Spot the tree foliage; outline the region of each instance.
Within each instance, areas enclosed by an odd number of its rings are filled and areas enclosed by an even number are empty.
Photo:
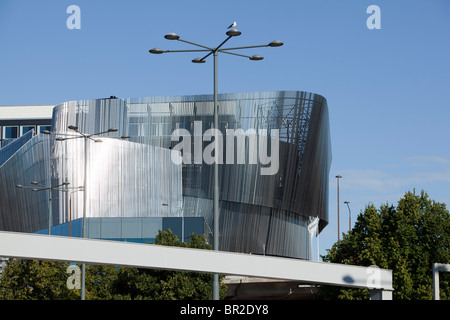
[[[161,300],[203,300],[212,298],[212,275],[208,274],[150,269],[128,268],[120,268],[118,277],[114,285],[115,299],[129,299],[138,300],[142,299]],[[204,235],[192,234],[190,242],[180,242],[177,236],[169,230],[165,232],[160,231],[156,238],[155,244],[170,246],[177,246],[189,248],[206,249],[211,249],[211,245],[207,244]],[[221,283],[220,290],[220,296],[223,298],[227,287]]]
[[[432,263],[450,263],[450,216],[445,204],[433,202],[423,190],[419,196],[413,191],[405,194],[399,201],[396,207],[388,204],[381,206],[378,210],[371,204],[359,215],[353,228],[348,234],[344,234],[341,241],[334,244],[324,257],[324,261],[365,266],[376,265],[381,268],[392,269],[393,275],[394,299],[432,299]],[[338,299],[367,299],[369,295],[368,290],[342,288],[338,287],[323,287],[319,290],[325,298]],[[450,275],[446,273],[440,273],[440,299],[450,299]]]
[[[69,290],[67,286],[67,279],[71,275],[67,273],[68,263],[52,261],[46,261],[15,259],[10,259],[5,268],[0,279],[0,299],[7,300],[76,300],[80,299],[80,289]],[[111,297],[110,291],[110,284],[114,277],[116,272],[114,267],[109,266],[89,265],[86,268],[86,299],[107,299]]]
[[[211,287],[212,275],[185,272],[98,265],[86,265],[86,300],[139,299],[172,300],[177,299],[211,299],[212,292]],[[67,288],[67,280],[69,276],[67,272],[68,263],[49,261],[10,259],[7,264],[0,279],[0,299],[17,300],[80,300],[80,289],[71,290]],[[203,235],[191,234],[191,241],[181,243],[175,234],[169,231],[160,231],[156,238],[155,244],[160,245],[202,249],[212,249]],[[227,287],[221,283],[220,292],[223,297]]]

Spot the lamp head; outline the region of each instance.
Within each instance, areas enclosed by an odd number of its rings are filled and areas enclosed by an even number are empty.
[[[194,63],[205,63],[206,61],[200,58],[196,58],[191,61]]]
[[[273,47],[278,47],[283,45],[284,43],[278,40],[276,40],[272,41],[272,42],[268,44],[268,46]]]
[[[241,35],[241,32],[238,30],[233,28],[233,29],[228,30],[226,33],[228,36],[237,36]]]
[[[175,33],[169,33],[165,35],[164,38],[170,40],[178,40],[180,38],[179,35],[178,35]]]
[[[76,130],[74,131],[78,130],[78,126],[72,125],[71,125],[67,127],[69,128],[67,129],[74,130]]]
[[[150,49],[149,52],[153,54],[161,54],[165,52],[159,48],[152,48],[154,49]]]
[[[263,60],[264,58],[262,56],[258,55],[254,55],[252,56],[248,59],[255,61]]]

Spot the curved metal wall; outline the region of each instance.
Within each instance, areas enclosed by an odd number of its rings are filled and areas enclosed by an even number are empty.
[[[50,140],[47,136],[40,135],[33,137],[25,143],[22,147],[0,166],[0,230],[27,232],[31,232],[48,227],[48,217],[49,219],[48,202],[49,197],[47,191],[34,192],[30,189],[17,189],[16,184],[27,185],[32,181],[38,181],[43,184],[49,185],[51,182],[50,155],[51,153]],[[9,145],[22,143],[19,139]],[[0,153],[4,150],[0,148]]]
[[[323,97],[310,93],[295,91],[219,94],[219,127],[223,141],[223,164],[219,164],[220,206],[220,250],[275,255],[307,259],[311,257],[309,235],[307,227],[312,217],[320,217],[320,231],[328,222],[328,177],[331,160],[331,153],[327,103]],[[89,134],[106,130],[112,127],[119,129],[99,146],[91,142],[90,166],[89,217],[199,216],[205,218],[207,225],[212,226],[213,166],[198,157],[198,151],[205,153],[212,140],[204,137],[207,130],[213,127],[213,95],[196,95],[192,96],[158,97],[130,99],[103,99],[68,102],[54,107],[53,128],[54,133],[67,134],[68,125],[77,125],[81,131]],[[81,139],[62,142],[51,140],[52,178],[62,182],[67,177],[73,181],[72,186],[82,185],[84,146]],[[192,162],[175,165],[169,155],[185,137],[173,139],[171,134],[177,129],[186,130],[190,139],[190,153],[183,149],[181,155]],[[239,149],[236,142],[232,148],[227,148],[227,130],[241,129],[249,133],[253,128],[257,134]],[[67,195],[57,202],[57,223],[67,222]],[[267,146],[264,155],[272,156],[270,163],[248,163],[253,152]],[[80,216],[82,193],[74,193],[75,211]],[[272,174],[261,174],[263,170],[274,166],[275,156],[279,163]],[[243,149],[246,161],[237,165],[237,154]],[[270,143],[273,137],[277,138],[278,154]],[[121,135],[130,135],[128,141],[118,140]],[[13,162],[21,162],[17,155]],[[233,150],[235,158],[228,157]],[[226,159],[235,159],[228,164]],[[6,170],[0,167],[0,174]]]

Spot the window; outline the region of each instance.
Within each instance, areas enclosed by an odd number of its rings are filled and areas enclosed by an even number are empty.
[[[149,136],[149,124],[147,123],[142,123],[140,129],[140,136]]]
[[[18,136],[18,127],[16,126],[5,126],[4,129],[4,139],[10,139],[17,138]]]
[[[169,124],[167,123],[160,123],[160,135],[170,135],[171,133],[169,131]]]
[[[29,131],[34,130],[32,131],[36,132],[36,127],[34,126],[21,126],[21,135],[22,135],[28,132]]]
[[[130,136],[139,136],[139,124],[137,123],[134,123],[130,124]]]
[[[39,133],[41,133],[45,130],[51,131],[51,126],[39,126]]]

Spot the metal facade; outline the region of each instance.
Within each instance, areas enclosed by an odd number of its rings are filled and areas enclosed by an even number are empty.
[[[90,134],[114,128],[119,130],[102,138],[102,144],[89,141],[88,182],[88,218],[204,217],[206,226],[212,226],[213,206],[213,165],[203,158],[210,151],[211,141],[207,131],[213,126],[213,95],[197,95],[191,96],[157,97],[130,99],[103,99],[66,102],[53,108],[52,136],[36,135],[27,142],[0,167],[0,230],[35,232],[48,226],[47,194],[16,189],[15,185],[35,180],[42,184],[53,185],[67,181],[73,186],[83,185],[84,160],[84,139],[56,141],[57,134],[68,134],[68,125],[76,125],[81,132]],[[327,102],[322,96],[300,91],[219,94],[219,129],[222,134],[222,162],[219,167],[220,205],[220,250],[310,259],[310,237],[307,226],[314,217],[318,217],[320,231],[328,224],[328,179],[331,160],[331,150]],[[83,192],[52,192],[53,225],[61,224],[73,219],[81,218]],[[239,130],[257,133],[246,137],[247,143],[241,145],[235,140],[227,140],[227,133]],[[189,141],[190,148],[176,151],[181,141]],[[175,163],[172,157],[174,153],[183,159],[182,163]],[[271,163],[262,161],[261,155],[271,156]],[[173,134],[176,129],[184,133],[176,139]],[[277,164],[269,174],[262,173],[273,167],[276,159]],[[275,149],[271,143],[275,137],[278,142]],[[125,141],[118,138],[124,135],[131,136]],[[250,161],[256,153],[256,161]]]

